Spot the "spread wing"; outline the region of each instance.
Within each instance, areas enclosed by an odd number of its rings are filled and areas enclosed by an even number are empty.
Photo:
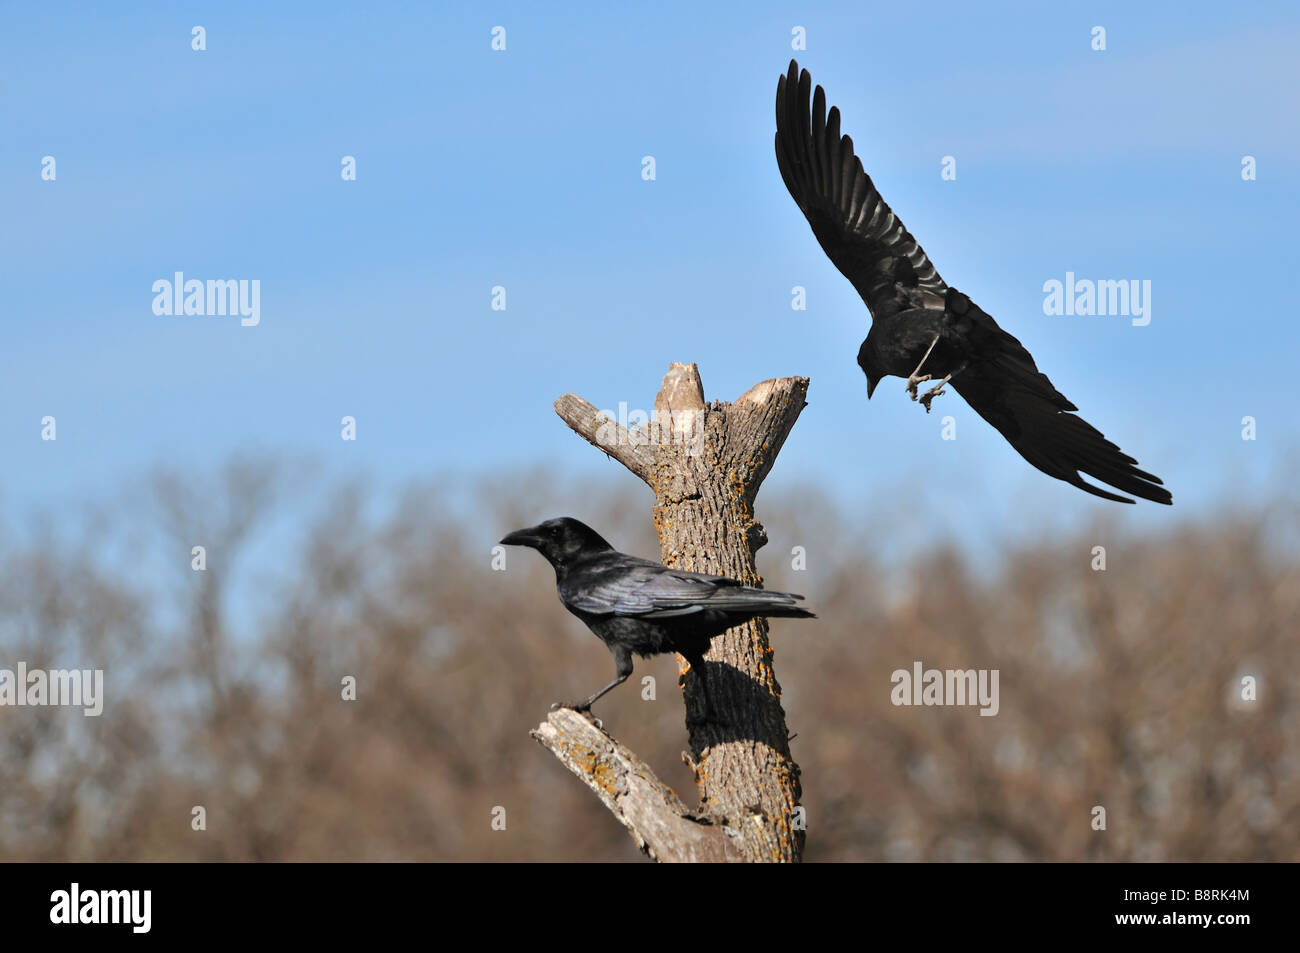
[[[1083,480],[1082,473],[1124,492],[1154,502],[1172,504],[1172,496],[1157,476],[1137,468],[1136,461],[1075,413],[1078,408],[1053,387],[1049,379],[1038,370],[1031,355],[1016,338],[999,327],[993,318],[954,289],[951,300],[969,319],[968,341],[974,356],[967,368],[954,375],[950,383],[975,411],[998,430],[1027,461],[1045,473],[1099,497],[1118,502],[1133,503],[1131,499],[1102,490]]]
[[[823,88],[817,85],[810,110],[810,74],[791,61],[788,74],[779,78],[776,103],[777,128],[775,142],[778,165],[787,188],[809,222],[818,241],[835,266],[853,284],[875,318],[915,308],[941,307],[946,285],[918,243],[882,199],[854,151],[850,136],[841,136],[839,109],[831,107],[828,119]]]
[[[561,595],[570,607],[592,614],[626,616],[655,619],[689,615],[711,610],[758,615],[792,605],[804,597],[786,593],[748,588],[729,578],[670,569],[656,563],[621,554],[613,554],[614,558],[599,564],[583,567],[581,572],[567,580]]]

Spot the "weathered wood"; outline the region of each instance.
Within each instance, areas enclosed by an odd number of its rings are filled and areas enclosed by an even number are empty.
[[[615,421],[608,421],[596,407],[577,395],[567,394],[556,400],[554,406],[557,413],[571,428],[621,463],[638,476],[646,479],[655,461],[655,453],[646,443],[647,438],[633,433]]]
[[[628,830],[642,851],[653,860],[668,862],[715,862],[727,860],[729,835],[724,828],[690,816],[678,796],[657,778],[649,766],[593,723],[589,716],[567,708],[550,711],[547,721],[530,733],[594,791],[603,803]]]
[[[555,411],[580,435],[624,464],[656,492],[654,515],[664,565],[734,577],[749,585],[761,585],[754,558],[767,536],[752,512],[755,497],[804,405],[808,378],[783,378],[760,382],[733,403],[706,404],[697,366],[673,363],[664,378],[649,426],[635,429],[620,427],[574,394],[556,400]],[[722,859],[752,861],[797,861],[805,838],[796,814],[800,793],[799,770],[791,756],[766,619],[756,619],[716,637],[704,659],[707,703],[700,697],[701,681],[683,672],[691,753],[701,805],[693,816],[679,810],[677,820],[698,827],[695,815],[720,819],[710,831],[725,830],[727,851],[710,857],[679,834],[674,840],[660,832],[686,830],[664,815],[666,789],[639,759],[634,773],[650,787],[633,786],[622,800],[603,798],[643,848],[654,842],[656,859]],[[562,756],[556,745],[547,746],[600,794],[598,779],[583,766],[607,761]],[[639,818],[659,834],[638,829],[630,819]],[[636,758],[600,731],[614,749]],[[687,847],[695,852],[692,858],[675,852]],[[644,806],[629,808],[633,798],[644,799]],[[679,655],[679,671],[689,668]],[[555,712],[547,723],[555,730]]]

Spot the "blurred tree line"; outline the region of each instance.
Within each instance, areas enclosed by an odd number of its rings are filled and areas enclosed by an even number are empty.
[[[557,485],[540,471],[473,488],[436,483],[410,487],[379,512],[374,491],[357,482],[306,494],[315,477],[302,466],[236,461],[215,478],[158,473],[145,485],[66,521],[0,531],[0,668],[104,668],[106,703],[98,719],[74,709],[0,707],[0,860],[636,860],[633,843],[591,794],[528,736],[552,702],[603,684],[613,673],[607,650],[555,600],[553,573],[535,554],[508,552],[505,571],[493,570],[492,546],[506,531],[563,513],[585,518],[625,552],[656,555],[648,493]],[[773,624],[775,662],[802,772],[810,861],[1248,861],[1300,859],[1300,570],[1298,506],[1286,499],[1236,509],[1211,522],[1176,521],[1159,534],[1135,535],[1104,521],[1061,537],[990,542],[984,553],[943,540],[900,562],[890,547],[889,515],[840,512],[814,494],[759,499],[771,543],[757,557],[769,586],[805,593],[820,622]],[[597,706],[605,725],[693,804],[675,662],[638,659],[635,677]],[[1000,711],[892,705],[890,674],[919,660],[927,667],[1000,670]],[[205,546],[207,569],[191,569],[192,546]],[[207,830],[192,830],[192,807],[204,806]],[[1241,698],[1245,676],[1258,680],[1256,701]],[[656,678],[656,699],[642,700],[643,676]],[[356,701],[343,699],[343,677],[356,677]],[[1093,830],[1093,807],[1106,808],[1106,831]],[[505,807],[505,830],[492,829],[494,808]]]

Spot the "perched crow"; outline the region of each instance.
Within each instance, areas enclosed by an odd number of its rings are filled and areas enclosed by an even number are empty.
[[[868,399],[883,376],[905,377],[912,400],[918,400],[917,385],[933,379],[939,382],[919,398],[927,410],[947,382],[1035,468],[1088,492],[1115,502],[1135,502],[1083,481],[1080,472],[1147,501],[1171,504],[1172,497],[1159,478],[1136,467],[1137,462],[1073,412],[1078,408],[1054,388],[1022,344],[961,292],[945,284],[919,244],[883,200],[855,154],[850,136],[841,136],[839,109],[832,107],[827,117],[825,94],[819,85],[812,93],[810,75],[793,61],[777,85],[775,150],[782,178],[827,255],[863,298],[874,320],[857,358],[867,380]]]
[[[616,678],[584,701],[553,705],[587,711],[595,701],[628,678],[633,670],[632,653],[645,657],[675,651],[687,658],[695,672],[703,674],[703,661],[712,637],[755,616],[814,617],[813,613],[794,605],[803,596],[750,588],[728,578],[666,568],[661,564],[617,552],[595,531],[576,519],[561,517],[507,535],[500,544],[536,548],[554,567],[560,601],[604,642],[615,658]]]

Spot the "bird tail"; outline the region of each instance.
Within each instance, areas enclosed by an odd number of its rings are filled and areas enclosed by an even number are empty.
[[[747,612],[755,616],[799,618],[816,618],[815,613],[795,604],[804,600],[804,596],[798,594],[743,587],[731,590],[722,590],[708,601],[709,607],[737,612]]]
[[[759,614],[768,617],[809,618],[817,618],[816,614],[809,610],[799,607],[781,607],[774,611],[766,611]]]

